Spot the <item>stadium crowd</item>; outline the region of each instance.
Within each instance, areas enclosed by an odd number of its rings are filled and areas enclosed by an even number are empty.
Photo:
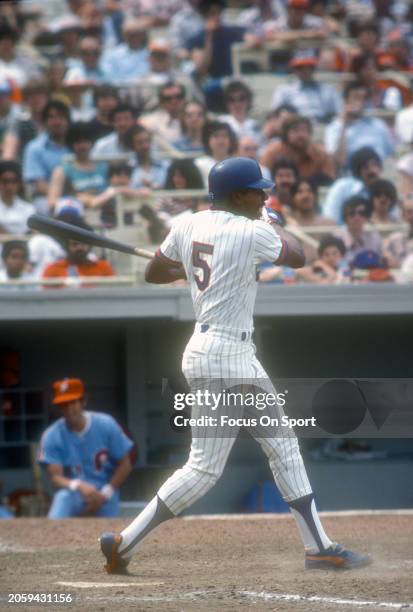
[[[210,206],[207,197],[207,175],[214,163],[232,155],[250,156],[260,163],[264,175],[276,182],[266,204],[281,214],[288,228],[301,239],[307,255],[307,267],[294,271],[266,264],[260,271],[261,283],[290,283],[413,282],[413,7],[411,2],[396,0],[257,0],[248,2],[213,0],[51,0],[45,4],[18,0],[0,3],[0,290],[40,287],[62,288],[65,278],[116,276],[116,261],[106,260],[75,241],[60,242],[28,230],[27,219],[34,211],[115,236],[144,227],[145,246],[159,244],[177,219]],[[265,94],[253,88],[255,75],[277,84]],[[234,64],[236,47],[248,52],[239,75]],[[259,59],[266,49],[268,65],[264,70]]]

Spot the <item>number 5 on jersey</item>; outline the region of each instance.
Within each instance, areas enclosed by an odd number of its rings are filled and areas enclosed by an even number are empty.
[[[211,268],[206,259],[205,256],[212,256],[214,248],[212,244],[207,244],[194,241],[192,249],[192,263],[194,268],[200,268],[201,270],[200,274],[194,273],[195,281],[200,291],[204,291],[209,285],[211,274]]]

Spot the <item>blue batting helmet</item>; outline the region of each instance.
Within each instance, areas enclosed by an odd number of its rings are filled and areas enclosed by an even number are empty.
[[[272,182],[263,178],[260,166],[255,160],[245,157],[231,157],[215,164],[210,171],[208,177],[209,199],[213,201],[219,201],[224,199],[232,192],[244,189],[268,189],[274,186]]]

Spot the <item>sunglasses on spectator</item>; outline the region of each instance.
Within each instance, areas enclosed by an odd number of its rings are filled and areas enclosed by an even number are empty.
[[[201,111],[186,111],[185,114],[185,116],[190,117],[203,117],[204,115],[205,114]]]
[[[185,96],[181,93],[177,94],[169,95],[164,95],[162,96],[162,100],[166,102],[176,100],[182,100],[184,97]]]
[[[97,50],[81,50],[81,54],[87,56],[96,56],[100,55],[100,50],[99,50],[95,49]]]
[[[17,184],[19,181],[19,179],[17,178],[0,178],[0,183],[3,184]]]
[[[367,211],[366,209],[362,208],[357,208],[347,213],[347,217],[361,216],[366,217],[368,216]]]
[[[233,95],[235,96],[230,96],[227,98],[228,102],[248,102],[249,100],[248,96],[244,95]]]

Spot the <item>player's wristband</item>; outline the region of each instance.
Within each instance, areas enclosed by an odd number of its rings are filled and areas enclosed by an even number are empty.
[[[108,501],[112,497],[114,493],[114,489],[113,488],[110,484],[105,484],[100,491],[100,492]]]
[[[268,223],[274,223],[278,225],[283,226],[285,225],[285,222],[281,214],[271,208],[267,207],[263,207],[262,214],[262,219]]]
[[[68,487],[71,491],[75,491],[79,489],[80,484],[80,480],[78,479],[73,479],[71,480],[70,481]]]

